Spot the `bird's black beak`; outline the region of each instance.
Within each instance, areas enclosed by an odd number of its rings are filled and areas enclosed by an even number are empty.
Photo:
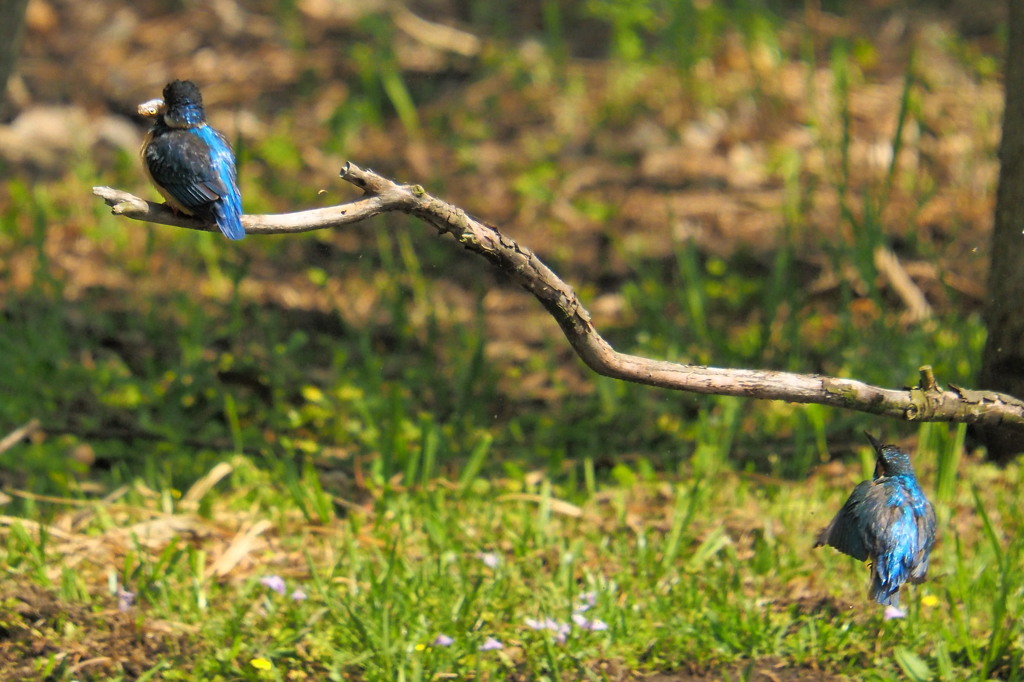
[[[873,478],[876,479],[883,475],[884,471],[881,458],[883,444],[875,438],[868,432],[864,430],[864,434],[875,449],[876,453],[876,466],[874,471]]]

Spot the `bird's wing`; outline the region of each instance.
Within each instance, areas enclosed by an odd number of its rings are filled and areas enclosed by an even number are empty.
[[[872,486],[872,482],[864,481],[856,487],[844,505],[824,530],[818,535],[815,547],[827,544],[848,555],[862,561],[866,560],[869,555],[862,526],[863,522],[862,507],[865,496]]]
[[[227,195],[229,191],[213,163],[210,147],[204,140],[187,130],[169,130],[162,134],[153,136],[143,153],[147,168],[154,182],[172,205],[189,213],[205,215],[209,205]]]
[[[915,583],[923,582],[928,570],[930,553],[935,540],[937,523],[933,506],[926,499],[924,503],[925,507],[922,513],[916,519],[917,525],[918,541],[914,567],[911,572],[910,580]]]
[[[208,126],[203,126],[193,131],[209,147],[212,169],[220,183],[225,189],[225,193],[221,194],[222,201],[213,206],[217,224],[225,235],[231,239],[241,239],[246,235],[241,223],[242,210],[240,194],[237,184],[235,157],[228,142],[220,133]]]

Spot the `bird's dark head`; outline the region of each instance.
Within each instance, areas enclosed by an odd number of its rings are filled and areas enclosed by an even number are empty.
[[[167,84],[163,90],[163,99],[150,100],[139,105],[138,111],[140,115],[161,119],[168,127],[177,128],[190,128],[202,125],[205,121],[205,117],[201,93],[196,85],[190,81],[175,80]]]
[[[876,451],[876,466],[874,474],[874,478],[885,476],[908,475],[913,476],[914,474],[909,455],[894,445],[882,443],[866,432],[865,434]]]

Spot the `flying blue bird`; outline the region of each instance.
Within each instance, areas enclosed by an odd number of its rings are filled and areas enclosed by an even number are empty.
[[[900,586],[908,580],[918,584],[925,579],[936,532],[936,518],[934,510],[918,483],[908,455],[893,445],[883,444],[865,432],[876,451],[876,466],[873,479],[857,485],[844,505],[831,522],[819,535],[814,546],[828,545],[861,561],[871,560],[871,582],[869,596],[882,605],[894,608],[897,616],[903,615],[898,610]]]
[[[146,172],[169,206],[182,213],[216,224],[227,238],[237,240],[246,236],[241,222],[242,208],[236,177],[235,157],[226,139],[206,123],[202,97],[197,86],[190,81],[175,80],[164,87],[162,99],[151,100],[139,105],[138,114],[155,119],[154,127],[148,132],[141,151]]]

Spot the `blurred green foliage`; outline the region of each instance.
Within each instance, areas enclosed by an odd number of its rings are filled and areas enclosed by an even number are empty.
[[[959,514],[979,521],[976,529],[950,527],[936,552],[939,581],[915,590],[906,623],[850,615],[834,596],[807,603],[822,592],[859,600],[864,586],[840,587],[862,572],[840,556],[809,557],[806,524],[824,520],[847,486],[796,482],[848,445],[858,431],[910,434],[917,428],[821,407],[680,394],[599,378],[578,369],[560,340],[523,343],[529,353],[506,360],[490,351],[484,298],[505,285],[451,243],[421,234],[409,216],[385,216],[358,236],[359,252],[321,235],[248,239],[239,246],[212,235],[135,224],[112,217],[88,195],[91,184],[139,185],[135,159],[120,155],[111,168],[83,162],[59,182],[5,179],[0,220],[0,432],[38,417],[45,433],[0,454],[4,487],[81,500],[130,483],[129,505],[154,505],[139,489],[155,490],[161,510],[172,515],[181,492],[228,458],[235,466],[223,498],[204,500],[199,515],[258,509],[295,538],[285,543],[292,564],[267,568],[301,573],[313,598],[305,603],[276,600],[251,579],[240,585],[209,581],[202,548],[175,541],[156,554],[137,542],[115,574],[159,617],[205,628],[194,670],[163,669],[164,678],[262,679],[249,658],[266,656],[278,665],[371,679],[432,679],[438,673],[583,678],[605,657],[644,670],[721,666],[768,657],[816,670],[951,679],[979,670],[982,678],[1021,669],[1018,470],[987,488],[981,468],[972,500],[963,483],[965,428],[921,425],[918,461],[947,525]],[[710,253],[686,237],[669,238],[657,255],[633,251],[610,229],[606,239],[632,276],[615,284],[626,319],[601,330],[619,350],[672,361],[838,375],[890,387],[915,383],[919,365],[930,364],[942,381],[971,386],[985,336],[979,317],[954,303],[931,320],[908,325],[879,276],[872,253],[890,242],[884,215],[896,190],[911,192],[921,206],[933,190],[927,177],[904,177],[894,162],[879,182],[862,185],[851,177],[849,95],[874,57],[870,41],[838,38],[823,53],[805,45],[796,59],[831,70],[840,125],[809,121],[834,173],[823,181],[840,200],[838,239],[818,240],[806,214],[814,191],[800,155],[782,148],[768,166],[783,191],[783,235],[767,258],[740,247],[729,256]],[[684,87],[696,110],[714,108],[721,94],[696,69],[736,43],[774,69],[787,56],[778,35],[787,3],[605,0],[565,3],[543,0],[530,17],[512,5],[472,1],[465,8],[472,29],[500,40],[466,78],[482,80],[498,73],[523,90],[556,94],[586,110],[584,141],[651,111],[632,83],[665,67],[665,87]],[[438,135],[470,173],[478,158],[467,150],[503,134],[498,95],[470,108],[437,105],[440,86],[402,71],[388,14],[373,14],[359,22],[350,95],[326,120],[328,152],[340,152],[369,127],[419,142]],[[286,110],[262,138],[239,147],[239,163],[264,169],[242,177],[249,212],[305,203],[302,148]],[[522,153],[503,160],[517,205],[541,214],[557,199],[559,132],[523,143]],[[51,578],[55,556],[45,539],[13,525],[0,556],[10,575],[30,578],[70,601],[90,603],[90,584],[72,569]],[[521,626],[523,615],[562,614],[586,591],[595,591],[608,633],[580,633],[563,649]],[[890,147],[894,159],[924,115],[911,60]],[[91,266],[109,274],[87,288],[55,253],[78,239],[98,246]],[[825,295],[811,289],[800,259],[805,248],[819,249],[832,271],[845,273]],[[569,64],[579,58],[604,60],[611,93],[596,101]],[[520,667],[476,649],[491,630],[527,643]],[[619,207],[589,195],[571,202],[590,221],[613,224]],[[16,496],[4,513],[46,520],[62,506]],[[995,72],[990,58],[956,41],[949,49],[984,78]],[[279,17],[296,51],[305,43],[294,3],[278,3]],[[571,243],[554,227],[548,262],[572,267]],[[939,258],[935,245],[908,235],[903,246],[921,258]],[[310,538],[307,527],[341,528],[329,551]],[[474,556],[498,546],[506,563],[488,573]],[[557,503],[589,505],[584,521],[551,513]],[[440,631],[463,634],[453,649],[425,646]],[[508,45],[526,32],[540,41],[541,56]],[[73,674],[53,656],[39,669],[56,680]],[[586,304],[607,285],[581,278],[578,285]],[[448,277],[459,286],[458,306],[437,284]],[[295,282],[311,289],[300,303],[288,303]],[[114,523],[101,518],[87,532],[99,533]],[[371,499],[361,507],[345,501],[361,494]]]

